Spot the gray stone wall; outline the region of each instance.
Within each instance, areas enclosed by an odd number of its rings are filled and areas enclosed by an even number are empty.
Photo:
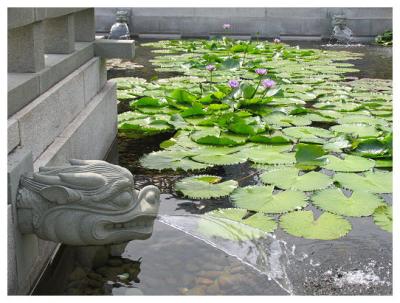
[[[130,40],[122,43],[115,41],[95,40],[94,8],[8,8],[8,204],[8,295],[27,294],[34,286],[51,257],[57,250],[59,244],[42,240],[31,234],[21,234],[18,225],[16,202],[20,176],[25,173],[35,172],[42,166],[50,166],[65,165],[69,159],[104,159],[117,133],[117,119],[116,86],[114,82],[106,80],[105,57],[119,57],[132,59],[134,54],[134,41]]]
[[[120,9],[128,10],[130,17],[129,27],[133,34],[158,33],[177,33],[183,36],[201,37],[223,32],[221,24],[228,23],[233,24],[230,32],[238,34],[245,34],[255,36],[258,31],[260,37],[269,38],[279,36],[314,38],[322,38],[329,37],[331,30],[331,15],[342,14],[348,18],[348,25],[353,31],[355,36],[367,38],[373,37],[387,29],[392,29],[392,8],[387,8],[95,8],[96,32],[108,32],[115,19],[115,12]]]

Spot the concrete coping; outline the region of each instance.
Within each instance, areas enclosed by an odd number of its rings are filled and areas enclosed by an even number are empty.
[[[38,96],[46,91],[55,84],[60,81],[73,71],[89,60],[94,56],[94,51],[93,42],[75,42],[75,51],[70,54],[45,54],[45,68],[37,73],[8,73],[8,117],[9,117],[21,109]]]
[[[70,7],[57,7],[49,8],[41,7],[43,8],[25,7],[8,7],[8,29],[11,29],[24,26],[31,24],[35,22],[42,21],[46,19],[54,18],[74,13],[80,11],[88,9],[88,7],[80,7],[76,8]]]
[[[95,45],[94,49],[95,55],[104,58],[112,58],[129,59],[133,59],[135,54],[135,40],[123,40],[101,39],[95,39]]]

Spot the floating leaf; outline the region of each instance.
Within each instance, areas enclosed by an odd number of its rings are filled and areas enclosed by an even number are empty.
[[[313,169],[326,163],[326,161],[323,157],[326,153],[322,147],[318,145],[312,144],[303,144],[301,143],[296,145],[296,153],[295,155],[296,159],[297,167],[305,169]]]
[[[338,119],[338,123],[343,124],[352,124],[356,123],[356,124],[360,123],[364,123],[370,125],[387,125],[388,123],[383,119],[381,119],[365,115],[359,115],[351,114],[342,117]]]
[[[146,97],[144,97],[131,103],[130,106],[131,108],[142,107],[148,107],[146,106],[153,107],[158,107],[156,108],[162,107],[167,105],[167,103],[165,100],[161,100],[156,98]]]
[[[350,223],[345,219],[340,216],[326,212],[321,214],[319,218],[315,220],[314,215],[312,211],[306,211],[296,211],[282,215],[280,219],[280,226],[288,233],[294,236],[301,237],[308,239],[333,240],[345,236],[352,228]]]
[[[324,143],[326,138],[330,138],[334,136],[330,131],[321,128],[311,127],[288,127],[290,128],[286,128],[282,131],[287,135],[296,138],[303,142]]]
[[[246,209],[228,208],[226,209],[218,209],[207,213],[203,215],[198,224],[198,231],[207,236],[211,237],[215,236],[225,239],[237,241],[244,241],[264,237],[266,233],[272,233],[277,227],[277,223],[270,217],[262,213],[257,213],[245,219],[241,219],[248,213]]]
[[[271,135],[257,134],[259,135],[254,135],[249,138],[250,141],[253,142],[266,144],[275,145],[279,145],[284,144],[286,145],[292,142],[288,137],[280,135]]]
[[[368,170],[374,167],[375,163],[373,160],[363,158],[358,156],[348,155],[344,155],[344,159],[339,158],[331,155],[327,155],[322,158],[326,159],[326,163],[322,166],[327,169],[342,172],[359,172]]]
[[[238,135],[221,132],[218,128],[209,128],[194,132],[191,137],[194,141],[200,144],[214,145],[219,146],[232,146],[244,144],[246,141],[247,137]]]
[[[341,153],[343,149],[348,148],[351,146],[349,141],[343,136],[338,136],[340,137],[335,137],[328,140],[323,146],[324,150],[330,151],[333,152]]]
[[[193,102],[193,103],[192,107],[188,108],[189,109],[184,110],[180,113],[182,117],[186,117],[197,116],[202,116],[206,115],[206,113],[203,109],[203,107],[201,104],[197,102]]]
[[[378,206],[382,205],[382,200],[377,196],[371,193],[364,191],[354,191],[350,197],[346,197],[343,193],[341,189],[335,188],[333,189],[326,189],[318,192],[311,197],[313,204],[317,206],[326,211],[340,215],[358,217],[371,215]]]
[[[237,181],[230,180],[220,183],[215,183],[217,177],[209,175],[203,175],[201,176],[196,176],[185,178],[179,181],[175,185],[175,189],[180,192],[185,196],[195,199],[204,199],[217,198],[229,195],[238,185]]]
[[[353,173],[336,173],[334,177],[335,181],[339,182],[341,186],[350,189],[354,191],[367,191],[373,193],[392,193],[392,172],[374,171],[376,172],[366,172],[363,176]]]
[[[387,205],[383,205],[376,208],[376,209],[373,214],[374,222],[377,225],[384,230],[390,232],[392,232],[392,218],[393,216],[392,211],[392,207]]]
[[[375,128],[377,127],[360,123],[356,124],[352,124],[344,124],[332,126],[329,130],[340,133],[345,133],[350,134],[354,136],[361,137],[376,137],[380,135],[380,132]]]
[[[190,152],[185,152],[171,151],[167,150],[165,151],[160,151],[151,153],[146,155],[140,159],[140,163],[143,167],[151,169],[159,170],[170,169],[174,170],[180,169],[185,171],[190,170],[195,170],[204,169],[212,166],[213,165],[202,163],[196,162],[189,159],[187,157],[195,155],[194,153]]]
[[[289,190],[273,194],[274,186],[246,186],[248,187],[239,188],[232,193],[231,198],[235,206],[245,209],[267,213],[282,213],[297,209],[304,207],[308,204],[306,195],[302,192]]]
[[[277,125],[277,126],[281,127],[300,126],[311,125],[312,121],[302,116],[292,115],[286,115],[285,113],[279,112],[273,112],[269,115],[263,117],[263,120],[269,124]]]
[[[274,185],[280,188],[285,189],[289,189],[303,191],[311,191],[325,188],[331,185],[333,182],[332,178],[326,175],[319,172],[310,172],[299,176],[300,171],[296,168],[292,167],[287,167],[283,168],[276,169],[263,173],[260,177],[262,182]]]
[[[386,143],[385,141],[377,139],[368,139],[364,140],[360,140],[355,142],[356,147],[353,152],[361,156],[371,158],[378,158],[391,154],[391,141],[390,143]]]
[[[179,103],[185,104],[190,104],[198,98],[193,94],[187,91],[188,90],[179,89],[175,89],[170,93],[168,97],[174,100]]]
[[[392,159],[379,159],[375,160],[375,168],[391,168],[393,166]]]
[[[236,164],[243,163],[247,161],[247,157],[246,157],[239,153],[231,154],[225,154],[223,153],[219,154],[215,153],[213,154],[209,153],[211,154],[202,154],[192,157],[192,159],[198,162],[206,163],[216,165],[231,165]]]

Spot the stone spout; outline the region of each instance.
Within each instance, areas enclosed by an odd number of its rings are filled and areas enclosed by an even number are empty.
[[[63,243],[69,245],[94,245],[117,244],[136,239],[147,239],[152,235],[154,221],[158,213],[160,198],[160,192],[157,187],[150,185],[138,191],[134,187],[133,175],[125,168],[102,161],[96,160],[70,160],[70,165],[58,167],[41,167],[37,173],[23,176],[20,183],[17,200],[18,223],[21,233],[26,234],[33,233],[45,240]]]

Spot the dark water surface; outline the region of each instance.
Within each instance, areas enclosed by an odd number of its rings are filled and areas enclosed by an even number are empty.
[[[392,235],[378,228],[371,217],[361,218],[348,218],[353,227],[348,236],[332,241],[309,240],[288,235],[279,228],[275,231],[274,236],[257,243],[234,243],[202,238],[195,227],[199,219],[198,215],[220,207],[233,207],[228,198],[197,201],[182,198],[174,192],[173,185],[176,180],[191,173],[160,172],[147,170],[139,166],[138,160],[142,155],[159,149],[159,143],[174,134],[164,134],[140,140],[117,138],[112,161],[129,169],[134,176],[137,189],[149,184],[157,185],[162,191],[160,211],[160,218],[155,224],[153,235],[147,240],[130,242],[124,245],[109,247],[77,248],[64,246],[36,289],[35,294],[165,295],[285,295],[289,294],[360,295],[388,295],[392,293]],[[371,46],[351,47],[323,47],[322,48],[336,50],[344,49],[365,54],[363,59],[352,62],[362,71],[353,76],[361,77],[392,79],[392,57],[391,48]],[[113,69],[108,72],[109,78],[125,76],[132,76],[150,79],[156,74],[148,60],[155,56],[147,48],[140,47],[138,40],[134,62],[142,67],[120,70]],[[260,184],[257,172],[247,164],[242,164],[211,169],[206,172],[239,181],[240,186]],[[320,44],[305,42],[294,42],[304,48],[321,48]],[[312,209],[317,215],[321,212],[310,205],[305,209]],[[159,78],[174,76],[160,73]],[[391,203],[390,196],[384,199]]]

